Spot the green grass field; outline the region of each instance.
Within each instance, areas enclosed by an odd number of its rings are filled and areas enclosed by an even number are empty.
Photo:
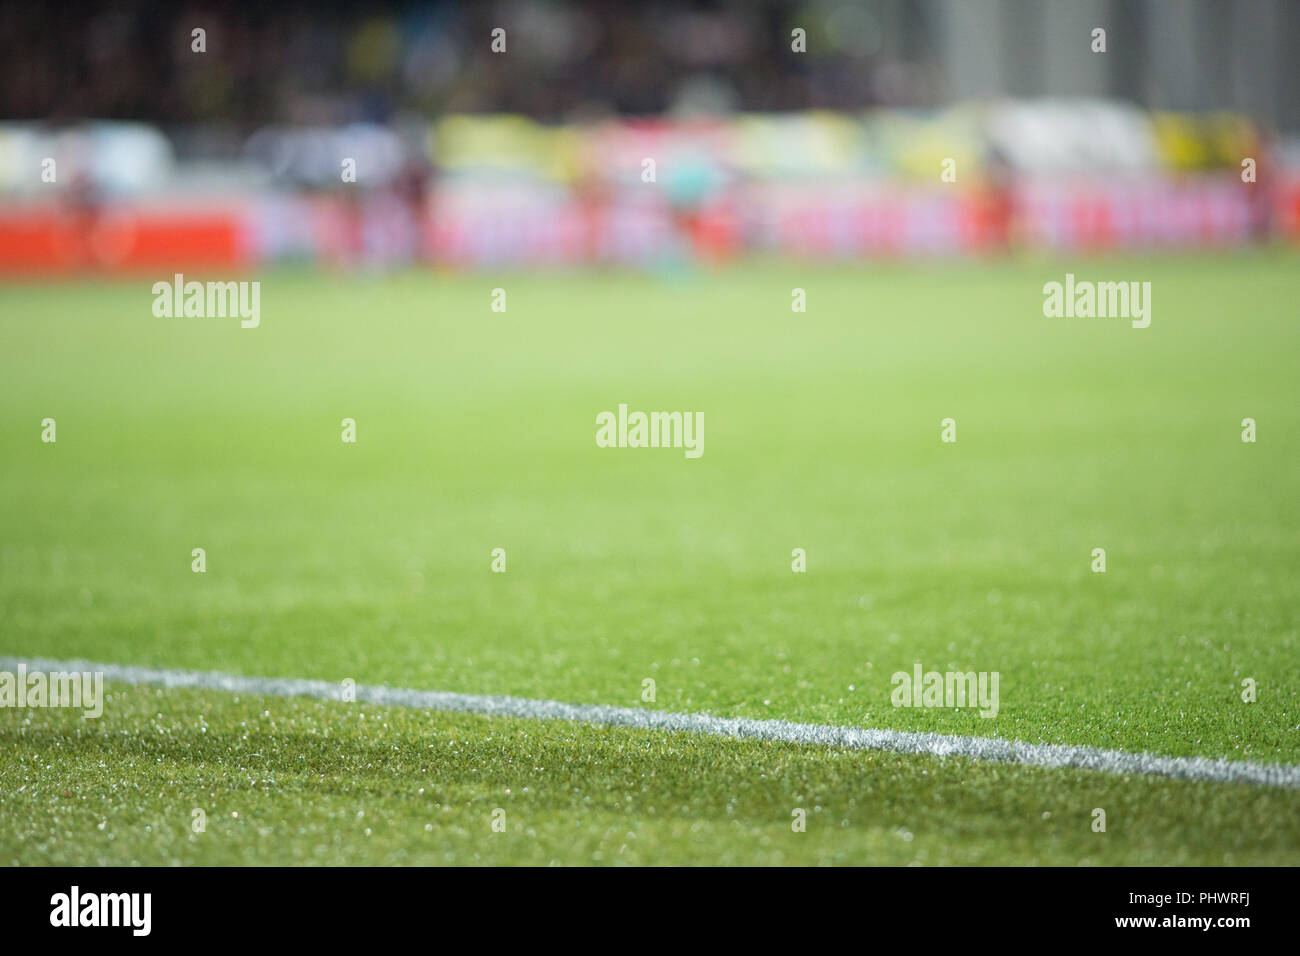
[[[1300,375],[1300,256],[1271,250],[1213,257],[867,266],[756,263],[664,278],[627,273],[333,276],[287,271],[262,275],[260,329],[219,318],[154,318],[149,276],[133,281],[0,285],[0,656],[44,656],[899,729],[1285,764],[1300,764]],[[65,710],[0,710],[0,863],[80,863],[1300,863],[1300,792],[382,708],[117,685],[99,721]],[[1153,321],[1043,318],[1041,286],[1070,270],[1081,278],[1151,281]],[[618,407],[705,412],[705,451],[596,448],[595,415]],[[1000,672],[1000,712],[891,707],[891,673],[924,669]],[[808,312],[791,313],[791,288],[807,289]],[[491,549],[506,548],[508,572],[491,573]],[[807,574],[791,573],[791,549],[807,550]],[[958,442],[940,443],[940,421],[955,418]],[[342,418],[357,420],[357,444],[340,441]],[[808,810],[807,833],[791,832],[792,809]],[[1107,573],[1089,571],[1095,547],[1107,549]],[[1258,442],[1240,441],[1244,417],[1258,421]],[[494,287],[507,290],[508,312],[490,311]],[[1090,831],[1095,807],[1107,809],[1108,832]],[[41,443],[44,418],[57,420],[57,443]],[[205,834],[189,829],[194,807],[209,815]],[[191,572],[191,549],[202,547],[208,571]],[[1243,679],[1257,681],[1258,701],[1241,701]],[[489,827],[496,807],[506,809],[507,832]]]

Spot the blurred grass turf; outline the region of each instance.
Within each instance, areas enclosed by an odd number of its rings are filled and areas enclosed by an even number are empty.
[[[1222,257],[869,266],[757,263],[666,279],[627,273],[339,276],[287,271],[263,275],[261,329],[226,319],[159,319],[150,314],[152,280],[0,286],[0,652],[636,705],[646,677],[657,682],[656,707],[1280,762],[1300,760],[1297,322],[1300,258],[1270,251]],[[1123,320],[1043,318],[1041,285],[1069,271],[1081,278],[1152,281],[1153,324],[1140,331]],[[634,409],[704,411],[705,456],[692,462],[678,450],[606,450],[594,446],[595,415],[624,401]],[[1002,713],[891,708],[889,676],[920,661],[926,670],[999,670]],[[1107,548],[1109,573],[1089,574],[1091,548]],[[808,549],[808,574],[790,573],[791,548]],[[508,549],[508,573],[488,572],[493,547]],[[357,419],[359,443],[340,443],[341,418]],[[957,419],[958,443],[940,444],[939,421]],[[45,416],[58,419],[58,444],[38,441]],[[790,289],[807,289],[808,313],[790,313]],[[1257,418],[1259,443],[1242,444],[1239,422]],[[1259,703],[1240,702],[1244,677],[1259,681]],[[208,573],[190,573],[192,548],[206,548]],[[507,289],[508,312],[489,311],[491,289]]]
[[[86,721],[74,710],[36,710],[0,725],[0,865],[197,864],[750,864],[1294,865],[1300,857],[1300,824],[1295,792],[1240,785],[1200,783],[813,747],[345,704],[117,686],[101,720]],[[1092,832],[1095,808],[1106,810],[1106,833]],[[805,832],[792,830],[795,809],[805,810]],[[504,832],[492,831],[493,812],[504,810]],[[205,814],[203,833],[193,831],[196,808]]]

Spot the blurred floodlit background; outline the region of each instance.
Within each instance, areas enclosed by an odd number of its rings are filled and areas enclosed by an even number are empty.
[[[0,2],[0,272],[11,277],[96,271],[216,270],[306,261],[341,269],[428,263],[445,267],[718,261],[750,253],[843,258],[988,254],[1002,251],[1212,245],[1300,239],[1300,4],[1281,0],[873,0],[869,2],[464,2],[241,4],[156,2],[28,4]],[[505,52],[492,51],[497,28],[504,30]]]

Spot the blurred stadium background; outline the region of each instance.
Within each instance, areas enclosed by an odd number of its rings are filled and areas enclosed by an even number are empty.
[[[0,50],[7,76],[0,88],[0,272],[11,277],[91,271],[226,270],[304,261],[351,269],[426,263],[449,268],[605,263],[656,267],[757,253],[837,259],[977,255],[1012,250],[1063,251],[1300,241],[1300,71],[1288,65],[1300,45],[1300,5],[1282,0],[1155,2],[1151,0],[907,0],[717,3],[660,0],[636,5],[520,1],[500,3],[401,2],[234,5],[217,3],[3,4]],[[1240,164],[1248,156],[1258,163],[1258,182],[1243,189]],[[507,53],[489,49],[495,27],[506,29]],[[1106,29],[1106,53],[1090,50],[1093,28]],[[645,158],[655,159],[657,189],[642,181]],[[956,183],[939,181],[943,160],[955,160]],[[806,30],[807,53],[791,50],[794,29]],[[205,30],[206,53],[192,51],[193,29]],[[355,160],[356,183],[342,182],[347,159]],[[54,183],[41,176],[53,158]]]
[[[1300,765],[1300,514],[1296,356],[1300,353],[1300,1],[1279,0],[864,0],[860,2],[117,2],[0,3],[0,656],[89,661],[1014,740],[1205,758]],[[532,721],[114,683],[101,721],[64,707],[0,712],[0,863],[927,863],[1294,865],[1300,861],[1300,791]],[[1070,270],[1155,288],[1154,323],[1046,320],[1039,291]],[[599,448],[595,416],[622,405],[707,413],[707,454]],[[193,279],[253,278],[266,314],[255,332],[230,316],[156,316],[153,285],[180,272]],[[967,707],[894,707],[891,673],[1000,673],[998,717]],[[509,838],[488,828],[496,808],[509,809]],[[1095,807],[1112,813],[1108,837],[1090,828]],[[810,808],[807,832],[792,831],[791,808]],[[939,437],[960,419],[960,446]]]

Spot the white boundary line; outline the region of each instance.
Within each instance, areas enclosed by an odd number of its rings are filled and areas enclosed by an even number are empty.
[[[374,704],[531,719],[552,719],[657,731],[674,731],[800,744],[1005,762],[1048,768],[1071,767],[1107,773],[1148,775],[1199,781],[1240,783],[1300,789],[1300,766],[1193,757],[1174,757],[1077,746],[1026,743],[997,737],[974,737],[716,716],[599,705],[579,705],[547,700],[356,685],[355,700]],[[13,671],[20,662],[31,672],[102,671],[105,680],[170,688],[194,688],[261,695],[342,700],[342,684],[315,680],[253,677],[216,672],[158,669],[76,660],[0,657],[0,669]]]

